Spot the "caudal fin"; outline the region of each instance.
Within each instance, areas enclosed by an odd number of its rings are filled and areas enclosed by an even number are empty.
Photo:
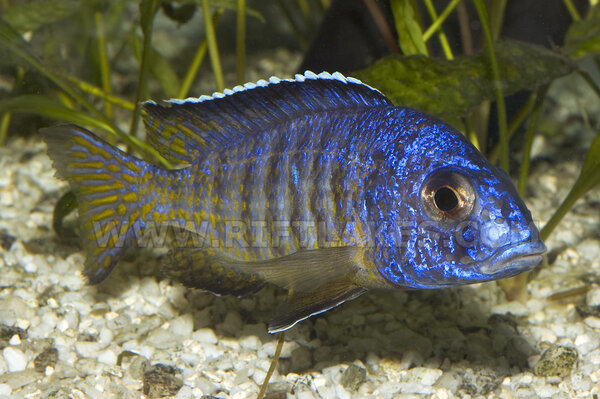
[[[131,156],[105,142],[87,130],[75,125],[61,125],[41,130],[48,147],[48,152],[57,171],[58,176],[68,181],[77,199],[82,240],[87,256],[84,273],[92,284],[97,284],[107,277],[133,239],[133,226],[138,221],[140,204],[139,184],[144,168],[144,161]]]

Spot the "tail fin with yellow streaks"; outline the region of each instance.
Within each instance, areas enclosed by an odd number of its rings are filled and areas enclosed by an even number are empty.
[[[140,197],[140,178],[148,164],[141,160],[125,153],[102,140],[90,132],[78,126],[68,124],[45,129],[41,131],[48,146],[48,152],[57,171],[58,176],[68,181],[78,201],[79,219],[81,231],[81,239],[87,254],[84,273],[92,284],[100,283],[108,276],[127,247],[131,245],[134,234],[134,224],[139,221],[141,204]]]

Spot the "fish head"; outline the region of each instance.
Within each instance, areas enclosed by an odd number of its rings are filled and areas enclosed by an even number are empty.
[[[411,145],[395,150],[394,161],[388,168],[393,176],[382,191],[390,194],[384,207],[385,222],[380,224],[374,252],[379,271],[390,282],[399,287],[426,289],[474,283],[510,277],[531,269],[539,263],[546,248],[540,238],[530,212],[519,195],[509,176],[502,170],[493,165],[455,129],[442,122],[435,120],[420,128]]]

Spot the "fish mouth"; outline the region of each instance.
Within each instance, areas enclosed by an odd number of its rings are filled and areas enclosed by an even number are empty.
[[[514,275],[531,269],[541,262],[542,258],[542,254],[546,252],[546,247],[542,241],[525,241],[500,248],[498,252],[480,264],[479,271],[483,274],[492,275],[502,273],[507,275]]]

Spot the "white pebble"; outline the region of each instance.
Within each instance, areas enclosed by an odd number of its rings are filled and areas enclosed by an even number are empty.
[[[205,355],[207,360],[211,360],[219,358],[226,352],[222,349],[213,344],[205,344],[203,345],[204,355]]]
[[[10,296],[5,299],[0,300],[0,320],[2,320],[2,323],[6,325],[14,325],[20,320],[29,320],[35,316],[35,311],[30,307],[21,299],[15,296]]]
[[[255,351],[256,350],[260,347],[261,343],[260,339],[256,336],[250,335],[251,336],[246,336],[240,339],[239,343],[242,348],[244,348]]]
[[[431,369],[423,367],[414,367],[406,372],[404,379],[406,381],[414,381],[427,386],[433,385],[440,377],[443,373],[442,370],[436,369]]]
[[[185,338],[189,338],[192,334],[193,330],[193,316],[188,313],[173,319],[169,321],[169,330],[175,334]]]
[[[115,365],[117,361],[117,357],[115,353],[111,350],[109,349],[104,351],[103,351],[98,355],[97,360],[101,363],[108,365]]]
[[[594,262],[597,266],[598,259],[600,259],[600,240],[588,238],[577,244],[576,249],[582,257],[584,259],[593,264]]]
[[[587,375],[580,373],[575,373],[577,374],[572,374],[570,377],[571,382],[574,390],[588,391],[593,387],[593,383],[590,377]]]
[[[181,337],[172,333],[171,331],[161,328],[157,328],[150,332],[150,333],[146,339],[146,343],[159,349],[165,349],[170,348],[176,345],[180,340],[181,342]]]
[[[218,341],[216,336],[213,330],[208,328],[203,328],[195,331],[192,335],[192,339],[197,342],[203,343],[216,344]]]
[[[264,381],[265,377],[266,379],[266,374],[263,370],[257,369],[255,369],[253,374],[252,377],[252,378],[256,384],[260,386]]]
[[[98,341],[102,346],[106,346],[110,344],[112,342],[113,336],[113,332],[108,328],[102,328],[99,334]]]
[[[597,286],[592,289],[586,294],[586,301],[587,305],[592,306],[600,306],[600,286]]]
[[[314,399],[315,397],[315,395],[310,391],[306,389],[303,389],[296,393],[296,398],[299,399]]]
[[[45,260],[39,256],[25,255],[25,256],[20,259],[19,258],[19,263],[22,268],[28,273],[36,273],[38,269],[38,263],[43,262],[45,263]]]
[[[8,384],[0,383],[0,395],[5,396],[9,396],[7,395],[11,394],[12,390],[10,386]]]
[[[18,334],[14,334],[10,339],[8,343],[12,346],[17,346],[21,344],[21,340]]]
[[[100,348],[100,344],[96,342],[86,342],[82,341],[75,343],[75,349],[82,357],[89,358],[91,357],[96,358],[98,354]]]
[[[3,356],[7,364],[9,372],[16,372],[25,370],[28,361],[26,355],[19,349],[11,347],[5,347],[3,350]]]
[[[581,355],[585,355],[591,351],[597,348],[599,344],[597,336],[593,338],[588,334],[578,335],[574,342],[574,343],[578,351]]]
[[[584,318],[584,323],[590,327],[592,327],[590,328],[600,329],[600,318],[592,316],[591,316]]]
[[[191,387],[184,385],[177,393],[175,396],[175,399],[190,399],[196,397]]]

